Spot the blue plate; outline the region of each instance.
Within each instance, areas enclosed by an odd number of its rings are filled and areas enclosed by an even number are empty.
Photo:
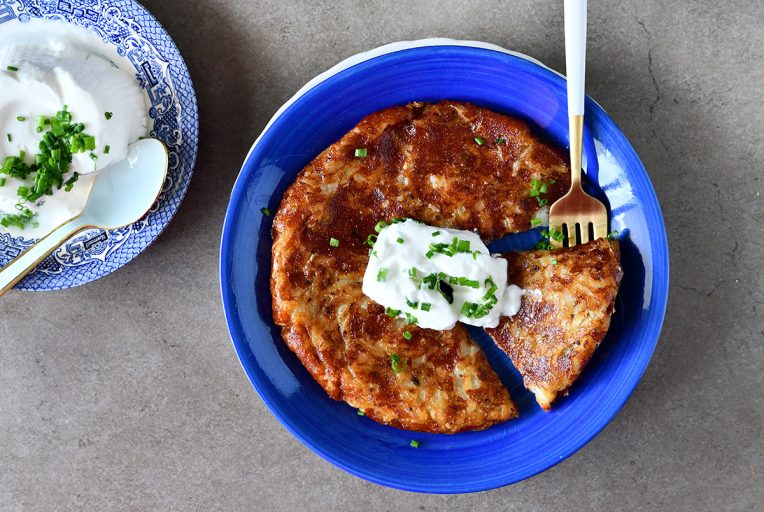
[[[131,0],[72,0],[64,1],[26,0],[0,1],[0,30],[5,23],[24,23],[33,18],[53,19],[87,28],[115,47],[116,52],[134,63],[137,79],[152,101],[149,115],[153,123],[151,135],[165,143],[169,153],[168,177],[158,200],[145,217],[130,226],[110,231],[96,229],[77,234],[17,284],[16,288],[39,291],[62,289],[80,285],[107,275],[133,259],[159,236],[176,212],[188,188],[196,159],[198,142],[198,114],[195,94],[187,68],[175,45],[163,28],[142,6]],[[36,241],[0,233],[0,268]]]
[[[595,102],[587,98],[585,146],[590,190],[609,202],[613,229],[629,230],[622,242],[624,278],[610,332],[568,397],[559,400],[548,414],[541,411],[509,361],[478,329],[473,332],[520,408],[521,417],[483,431],[449,435],[418,434],[384,426],[356,414],[356,410],[327,396],[283,342],[272,320],[269,286],[272,217],[262,216],[261,207],[277,210],[283,193],[298,173],[317,154],[348,132],[361,118],[377,110],[414,101],[465,100],[530,121],[541,134],[567,148],[566,84],[558,74],[528,59],[476,43],[428,41],[390,47],[358,57],[312,82],[279,112],[254,145],[235,184],[224,225],[221,250],[222,296],[230,334],[244,369],[265,403],[285,427],[316,453],[353,474],[376,483],[410,491],[448,493],[479,491],[511,484],[540,472],[568,457],[600,432],[622,407],[646,369],[660,334],[668,292],[668,250],[664,225],[656,196],[643,166],[625,136]],[[492,249],[529,248],[539,236],[534,231],[499,241]],[[409,446],[411,439],[422,442],[418,450]]]

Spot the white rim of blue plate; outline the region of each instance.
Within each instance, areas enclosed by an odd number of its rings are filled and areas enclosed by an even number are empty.
[[[151,103],[149,115],[153,123],[151,135],[165,143],[168,149],[169,161],[168,176],[158,199],[144,218],[129,226],[115,230],[88,230],[71,238],[15,286],[18,290],[49,291],[79,286],[108,275],[133,259],[150,245],[165,229],[181,204],[190,183],[197,157],[199,123],[196,96],[187,67],[171,37],[156,19],[140,4],[132,0],[74,0],[55,2],[40,0],[19,0],[14,2],[0,2],[0,27],[5,23],[23,23],[33,18],[53,19],[85,27],[99,36],[135,65],[137,78],[150,97]],[[36,241],[0,232],[0,268]]]

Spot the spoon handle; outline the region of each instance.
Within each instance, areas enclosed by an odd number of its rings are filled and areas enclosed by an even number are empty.
[[[75,218],[62,225],[40,240],[5,266],[0,269],[0,297],[4,294],[33,269],[45,258],[62,245],[71,236],[88,226],[79,218]]]

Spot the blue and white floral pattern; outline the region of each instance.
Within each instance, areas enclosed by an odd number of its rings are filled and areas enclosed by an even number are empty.
[[[131,260],[155,240],[170,221],[180,204],[189,185],[196,158],[198,142],[198,118],[195,94],[188,71],[176,47],[161,25],[139,4],[131,0],[0,0],[0,26],[5,23],[24,23],[33,18],[56,19],[87,28],[115,47],[118,54],[130,60],[135,67],[137,78],[151,100],[150,118],[154,122],[151,135],[165,143],[169,153],[168,176],[158,200],[144,218],[128,227],[109,231],[96,229],[81,233],[70,239],[16,286],[21,289],[42,291],[68,288],[92,281],[110,273]],[[34,242],[2,233],[0,237],[0,268]]]

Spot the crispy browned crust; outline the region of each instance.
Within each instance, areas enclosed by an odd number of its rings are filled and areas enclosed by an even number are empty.
[[[540,290],[542,295],[527,293],[523,296],[519,313],[511,318],[502,318],[498,328],[486,330],[502,350],[507,353],[523,377],[525,386],[533,392],[540,406],[547,411],[558,395],[565,392],[578,377],[608,331],[618,289],[622,276],[618,243],[600,239],[593,242],[565,249],[550,251],[534,251],[504,255],[508,262],[509,281],[527,290]]]
[[[551,203],[569,186],[569,172],[561,151],[540,142],[523,122],[467,104],[444,101],[436,105],[418,103],[382,110],[363,119],[358,126],[311,162],[288,189],[275,218],[271,285],[274,321],[281,327],[284,340],[320,385],[334,398],[364,410],[367,416],[379,422],[410,430],[448,433],[484,428],[516,416],[517,409],[484,355],[460,324],[450,332],[406,327],[402,320],[388,318],[381,307],[361,294],[362,277],[369,258],[365,240],[379,220],[406,216],[437,226],[476,230],[483,238],[494,239],[511,232],[525,231],[539,208],[536,199],[528,197],[532,179],[557,180],[547,194]],[[390,355],[397,354],[405,363],[404,370],[396,374],[391,370]],[[354,158],[355,148],[367,148],[367,158]],[[410,330],[414,336],[409,342],[403,338],[403,330]],[[339,248],[329,246],[330,237],[340,241]],[[479,146],[474,137],[480,137],[486,142]],[[497,145],[499,136],[507,141]]]

